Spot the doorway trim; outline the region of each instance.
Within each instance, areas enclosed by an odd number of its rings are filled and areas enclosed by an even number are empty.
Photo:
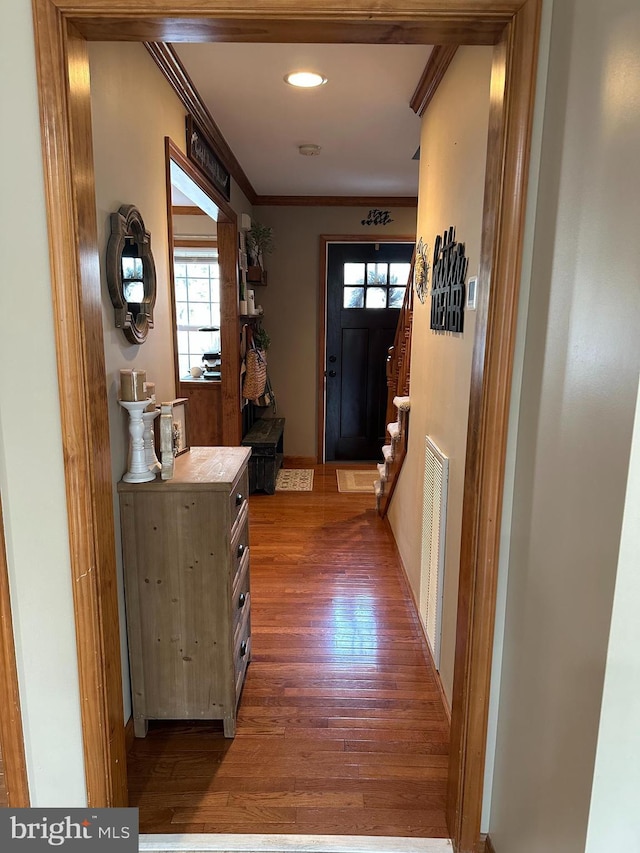
[[[368,233],[359,235],[320,235],[319,242],[319,271],[318,342],[317,347],[318,361],[317,384],[317,464],[323,464],[325,456],[326,402],[326,361],[327,357],[326,336],[327,288],[328,290],[327,272],[328,248],[330,243],[389,243],[406,242],[415,243],[416,235],[373,235]]]
[[[2,508],[2,504],[0,499],[0,750],[4,772],[8,806],[14,808],[29,807],[30,801],[23,733],[19,689],[11,608],[8,568]]]
[[[90,806],[127,805],[127,789],[120,665],[109,438],[106,426],[106,394],[92,148],[88,52],[85,40],[302,42],[464,44],[494,44],[481,265],[477,329],[472,371],[464,503],[447,813],[449,829],[458,853],[473,853],[479,841],[504,471],[535,84],[541,0],[395,0],[385,5],[373,0],[354,0],[348,5],[309,0],[303,8],[289,0],[249,0],[238,10],[236,0],[139,0],[133,12],[127,0],[33,0],[45,186],[76,627],[86,780]]]

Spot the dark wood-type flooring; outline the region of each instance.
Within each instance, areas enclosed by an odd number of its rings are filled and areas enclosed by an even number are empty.
[[[292,833],[445,837],[445,795],[448,755],[448,728],[443,706],[390,533],[375,512],[373,495],[338,494],[334,466],[317,466],[313,492],[252,496],[250,503],[252,594],[252,658],[239,708],[237,737],[226,741],[218,723],[152,723],[147,739],[136,740],[129,756],[130,805],[139,807],[141,833]]]

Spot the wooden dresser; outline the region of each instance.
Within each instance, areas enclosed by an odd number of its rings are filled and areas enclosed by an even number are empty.
[[[251,449],[239,447],[198,447],[176,458],[173,480],[135,484],[119,482],[129,647],[135,735],[145,737],[149,719],[223,719],[225,736],[234,737],[236,710],[251,653],[250,586],[247,464]]]

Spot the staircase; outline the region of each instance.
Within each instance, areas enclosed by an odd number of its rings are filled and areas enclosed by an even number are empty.
[[[386,414],[388,443],[382,447],[383,462],[378,465],[379,478],[375,483],[376,508],[381,517],[385,517],[406,454],[408,437],[408,423],[410,407],[410,378],[411,340],[413,313],[413,273],[415,258],[414,254],[402,308],[400,313],[393,346],[389,348],[386,367],[388,393]]]

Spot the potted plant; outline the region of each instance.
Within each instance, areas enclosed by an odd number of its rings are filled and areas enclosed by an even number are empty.
[[[273,252],[274,248],[273,229],[254,220],[247,234],[246,241],[250,261],[247,272],[247,281],[253,283],[266,284],[266,276],[263,264],[264,256]]]
[[[269,348],[271,342],[270,337],[259,321],[253,331],[253,338],[256,348],[266,353]]]

